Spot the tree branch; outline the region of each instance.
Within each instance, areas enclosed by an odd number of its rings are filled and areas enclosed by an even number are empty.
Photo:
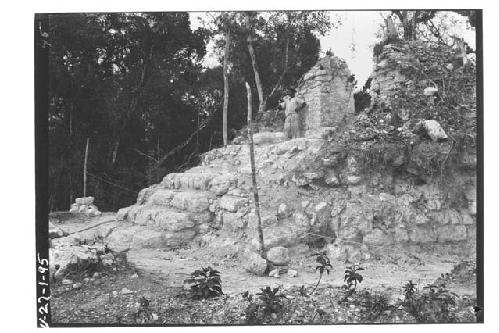
[[[156,163],[160,162],[158,160],[151,156],[146,154],[135,148],[133,150],[139,154],[148,158],[156,162]]]
[[[202,125],[191,134],[187,139],[187,140],[182,143],[171,150],[158,161],[158,166],[160,166],[166,162],[169,157],[175,154],[189,144],[196,134],[204,128],[206,127],[210,120],[206,120],[206,121],[202,123]]]

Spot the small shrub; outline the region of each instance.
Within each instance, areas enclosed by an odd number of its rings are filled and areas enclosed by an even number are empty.
[[[261,288],[261,292],[257,293],[262,306],[262,310],[267,313],[279,313],[283,306],[283,301],[284,295],[280,293],[278,295],[279,287],[276,287],[272,289],[268,286],[265,288]]]
[[[276,317],[277,314],[280,314],[284,306],[283,300],[285,296],[279,292],[279,287],[271,289],[268,285],[264,288],[261,288],[260,292],[256,294],[258,296],[257,301],[254,301],[251,295],[246,292],[242,294],[243,298],[250,302],[245,311],[246,322],[249,324],[260,324],[268,321],[270,317]]]
[[[403,288],[404,290],[405,301],[407,301],[411,300],[417,291],[416,283],[415,285],[412,281],[413,280],[409,280],[407,284],[405,284]]]
[[[138,324],[144,324],[149,322],[153,320],[153,316],[152,312],[149,307],[150,302],[147,298],[143,296],[140,300],[140,305],[138,311],[134,315],[134,322]],[[118,322],[120,322],[122,318],[117,318]]]
[[[302,285],[299,290],[299,294],[302,296],[307,297],[310,295],[307,292],[306,287],[303,285]]]
[[[438,286],[430,285],[423,288],[428,290],[420,295],[415,295],[405,302],[405,307],[408,312],[413,315],[418,323],[456,322],[456,316],[452,312],[452,307],[456,305],[455,298],[458,297],[456,294],[446,289],[446,285],[442,284]]]
[[[360,300],[356,303],[366,310],[362,312],[363,320],[371,322],[375,321],[383,315],[387,311],[391,309],[387,298],[385,295],[377,294],[372,294],[367,291],[360,295]]]
[[[247,302],[252,302],[253,299],[253,295],[251,293],[250,295],[248,291],[246,291],[242,293],[242,297],[243,299],[249,301]]]
[[[190,279],[185,280],[185,282],[192,284],[191,288],[192,297],[196,299],[215,297],[219,296],[223,294],[221,284],[220,272],[210,267],[207,267],[193,272]]]
[[[348,290],[350,290],[354,291],[356,288],[358,283],[361,283],[363,280],[363,276],[357,271],[363,270],[365,269],[356,264],[353,264],[353,265],[349,267],[345,270],[344,281],[346,284]]]
[[[311,295],[315,292],[321,280],[323,273],[326,271],[329,276],[329,273],[332,268],[333,269],[332,265],[330,264],[330,260],[327,256],[327,251],[322,251],[324,252],[318,252],[313,255],[316,256],[316,263],[318,264],[316,267],[316,271],[320,270],[319,271],[320,275],[317,283],[315,287],[311,293]]]

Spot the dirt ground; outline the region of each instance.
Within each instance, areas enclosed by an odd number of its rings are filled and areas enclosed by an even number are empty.
[[[287,308],[290,312],[288,319],[279,319],[278,323],[314,323],[331,324],[365,322],[415,322],[396,305],[403,300],[402,286],[410,279],[420,288],[437,281],[446,283],[447,288],[458,295],[461,303],[459,311],[464,318],[460,321],[474,321],[474,316],[470,310],[475,301],[475,276],[463,273],[464,261],[455,256],[444,257],[428,254],[412,255],[413,260],[399,265],[390,262],[387,258],[363,263],[363,280],[357,290],[360,295],[364,292],[383,294],[393,306],[377,319],[372,321],[362,316],[363,310],[357,303],[338,305],[337,300],[341,299],[344,269],[347,263],[332,262],[333,270],[329,275],[324,275],[314,296],[307,298],[300,296],[298,290],[303,285],[310,293],[318,280],[319,275],[315,270],[314,259],[304,254],[293,257],[289,268],[298,271],[298,277],[289,277],[285,274],[280,277],[258,277],[246,272],[236,258],[216,259],[208,252],[198,248],[168,251],[152,250],[132,250],[127,253],[127,260],[103,269],[95,276],[90,272],[68,277],[74,283],[80,282],[81,286],[75,289],[72,285],[63,285],[61,280],[55,281],[51,287],[51,303],[52,322],[61,324],[84,323],[96,325],[109,324],[136,324],[140,300],[144,297],[150,301],[154,319],[150,324],[158,325],[173,324],[245,324],[245,310],[248,304],[240,295],[246,291],[253,295],[265,286],[278,287],[286,294]],[[210,300],[192,301],[184,281],[195,269],[211,266],[221,272],[223,296]],[[323,309],[327,315],[316,316],[317,309]]]
[[[288,266],[298,272],[298,277],[288,277],[286,273],[279,278],[271,277],[259,277],[245,271],[238,260],[232,259],[227,259],[220,262],[213,260],[211,254],[204,251],[188,249],[173,251],[149,250],[144,249],[140,250],[131,250],[128,254],[129,262],[139,269],[154,273],[166,280],[169,287],[182,287],[184,279],[188,278],[191,272],[202,267],[210,266],[220,271],[224,284],[224,291],[228,294],[237,294],[245,291],[256,292],[263,286],[280,286],[287,288],[294,286],[312,285],[318,281],[318,274],[315,269],[316,265],[314,258],[303,255],[292,257],[292,263]],[[457,257],[440,257],[427,254],[419,254],[413,263],[399,265],[391,263],[386,260],[373,260],[362,264],[364,279],[361,287],[376,290],[386,290],[392,287],[398,294],[403,286],[409,279],[421,286],[431,284],[443,274],[450,272],[461,260]],[[334,287],[339,287],[343,285],[344,270],[350,264],[332,261],[333,270],[322,278],[322,283]],[[475,285],[469,285],[457,290],[460,294],[475,297]]]

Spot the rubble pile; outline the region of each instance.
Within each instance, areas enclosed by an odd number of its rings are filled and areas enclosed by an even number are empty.
[[[476,125],[475,62],[472,56],[464,60],[463,54],[453,48],[419,41],[385,44],[375,56],[374,71],[370,77],[371,106],[349,120],[349,124],[329,139],[357,156],[360,163],[367,170],[377,167],[398,167],[410,173],[425,177],[440,175],[446,170],[448,174],[451,167],[457,169],[474,169],[476,157]]]
[[[464,139],[463,145],[475,150],[476,120],[476,76],[475,61],[473,57],[465,58],[461,52],[450,47],[419,41],[412,41],[384,45],[380,53],[375,56],[374,71],[370,77],[371,81],[370,92],[372,98],[370,106],[366,113],[380,113],[377,120],[372,124],[377,136],[384,139],[401,140],[408,142],[414,140],[420,127],[421,121],[437,121],[445,132],[450,134],[457,140]]]
[[[80,198],[75,198],[75,203],[71,205],[71,207],[69,211],[71,213],[81,213],[85,214],[89,216],[98,216],[102,214],[94,203],[94,197],[90,196],[86,197]]]

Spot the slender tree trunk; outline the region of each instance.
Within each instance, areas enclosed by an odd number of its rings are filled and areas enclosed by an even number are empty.
[[[228,143],[227,126],[227,114],[229,94],[228,70],[228,60],[230,48],[231,35],[229,29],[228,29],[226,33],[225,40],[224,58],[223,67],[224,90],[223,113],[223,143],[226,147]]]
[[[288,69],[289,49],[289,37],[287,37],[286,40],[285,56],[284,58],[283,71],[278,80],[276,84],[273,88],[270,94],[267,96],[266,101],[273,96],[280,87],[281,86]]]
[[[250,25],[250,20],[248,15],[246,18],[246,22],[248,30],[247,44],[251,60],[254,73],[255,81],[257,88],[259,100],[259,113],[263,113],[265,111],[266,101],[264,96],[262,84],[259,72],[252,40],[253,36],[253,30]]]
[[[248,142],[250,154],[250,159],[252,175],[252,188],[253,192],[255,209],[255,213],[257,220],[257,226],[259,242],[259,253],[263,259],[264,257],[264,243],[262,227],[261,223],[260,210],[259,197],[256,178],[255,158],[252,128],[252,94],[250,86],[247,81],[245,83],[246,85],[248,104],[247,126],[248,130]]]
[[[89,138],[87,138],[85,153],[84,162],[84,176],[83,174],[84,179],[83,196],[84,197],[86,197],[87,181],[87,170],[88,154],[89,142]]]

